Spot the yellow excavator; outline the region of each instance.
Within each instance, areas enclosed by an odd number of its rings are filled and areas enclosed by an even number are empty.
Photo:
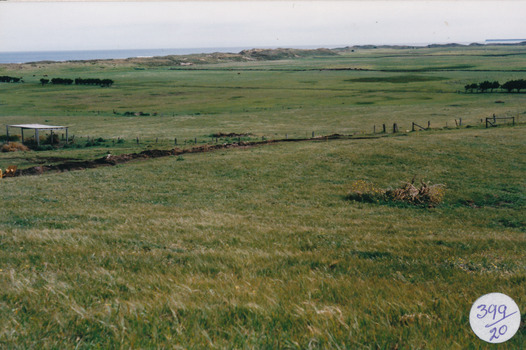
[[[0,178],[7,177],[14,177],[15,175],[16,169],[17,171],[17,166],[8,166],[8,167],[5,171],[5,173],[2,173],[2,169],[0,169]]]

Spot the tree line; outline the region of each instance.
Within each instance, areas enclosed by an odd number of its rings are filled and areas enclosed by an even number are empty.
[[[67,78],[57,78],[47,79],[43,78],[39,80],[42,85],[45,85],[50,83],[54,85],[71,85],[75,82],[75,85],[94,85],[104,87],[109,87],[113,85],[114,81],[110,79],[106,79],[90,78],[86,79],[80,78],[76,78],[75,80]]]
[[[6,76],[0,76],[0,82],[7,83],[17,83],[21,81],[23,79],[21,78]]]
[[[489,89],[491,93],[496,89],[506,90],[509,93],[513,92],[515,89],[519,94],[522,89],[526,89],[526,80],[522,79],[517,80],[511,80],[501,85],[498,81],[489,82],[491,81],[486,81],[479,83],[474,83],[465,85],[465,92],[468,92],[468,90],[472,93],[475,91],[483,93],[487,92]]]

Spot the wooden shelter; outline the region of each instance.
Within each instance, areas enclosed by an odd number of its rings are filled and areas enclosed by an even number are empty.
[[[68,127],[64,126],[55,126],[39,124],[19,124],[17,125],[6,125],[6,130],[7,140],[9,140],[9,128],[21,128],[21,134],[22,144],[24,141],[24,130],[30,129],[35,131],[35,139],[38,146],[40,145],[39,134],[39,130],[50,130],[52,135],[54,130],[65,129],[66,137],[66,142],[68,142]]]

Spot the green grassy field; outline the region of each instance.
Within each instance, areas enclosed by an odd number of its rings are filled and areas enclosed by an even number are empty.
[[[524,78],[525,51],[519,47],[412,49],[408,50],[360,50],[338,56],[281,61],[209,64],[181,68],[104,62],[0,66],[0,75],[24,76],[25,84],[0,84],[0,120],[2,124],[35,122],[68,125],[80,144],[81,136],[107,138],[103,146],[32,152],[0,153],[0,169],[12,164],[26,167],[56,158],[93,159],[111,153],[137,152],[146,148],[173,148],[173,138],[210,142],[214,132],[250,132],[254,139],[294,137],[338,133],[371,133],[374,125],[399,123],[402,133],[380,138],[285,143],[153,159],[88,170],[1,179],[0,262],[0,346],[7,348],[248,348],[451,349],[519,349],[526,341],[524,324],[513,338],[499,347],[482,342],[469,329],[469,311],[473,302],[484,293],[501,292],[513,298],[525,315],[526,259],[525,124],[485,129],[479,120],[494,114],[524,117],[526,94],[463,94],[465,83]],[[364,203],[347,199],[353,182],[364,179],[382,188],[396,187],[414,177],[448,186],[442,204],[429,208],[393,203]],[[116,81],[112,88],[38,86],[42,74],[64,77],[107,77]],[[112,111],[158,112],[158,116],[127,118]],[[423,124],[430,120],[433,131],[409,132],[412,120]],[[321,68],[368,68],[376,71],[320,70]],[[125,144],[114,145],[108,140],[124,137]],[[454,119],[463,118],[464,125],[456,129]]]
[[[361,50],[332,57],[315,57],[296,60],[221,63],[186,67],[178,66],[119,65],[106,61],[86,63],[32,64],[0,67],[0,74],[24,77],[25,84],[0,84],[0,118],[6,123],[28,121],[67,124],[73,133],[87,136],[92,132],[104,137],[157,137],[164,138],[183,137],[192,138],[223,130],[271,135],[275,134],[334,133],[371,132],[374,124],[397,123],[409,129],[412,122],[431,123],[436,127],[454,124],[454,119],[463,118],[473,123],[492,114],[523,115],[525,95],[513,96],[503,93],[463,95],[465,84],[487,80],[506,80],[524,78],[524,50],[520,47],[505,47],[496,52],[490,48],[395,50]],[[41,86],[38,80],[44,76],[70,78],[110,78],[116,82],[112,88],[85,86]],[[136,118],[114,115],[114,111],[122,114],[128,111],[150,113],[158,116]],[[326,70],[343,68],[370,69],[374,71],[348,70]]]

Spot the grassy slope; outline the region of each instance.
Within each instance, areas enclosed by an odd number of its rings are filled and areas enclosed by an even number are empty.
[[[0,344],[9,347],[170,347],[176,344],[186,347],[318,347],[423,348],[485,348],[469,329],[468,316],[472,301],[484,293],[498,291],[508,294],[524,309],[525,190],[524,126],[512,128],[449,130],[378,139],[286,144],[184,156],[184,161],[167,158],[71,173],[4,179],[0,183],[3,202],[0,235]],[[449,79],[399,84],[359,83],[349,100],[369,99],[375,104],[336,108],[339,90],[326,95],[309,91],[237,90],[186,88],[195,107],[200,99],[204,110],[232,108],[234,112],[155,118],[126,118],[103,115],[56,116],[53,101],[43,100],[37,87],[1,87],[19,111],[2,109],[2,122],[21,121],[18,116],[36,114],[31,108],[21,108],[28,98],[21,93],[31,88],[51,123],[72,123],[87,135],[133,138],[138,129],[152,137],[159,133],[168,139],[182,128],[186,137],[220,131],[251,131],[257,134],[284,133],[294,129],[340,132],[381,122],[387,112],[409,121],[417,116],[435,117],[442,122],[460,116],[484,116],[495,111],[523,113],[523,95],[474,95],[407,92],[416,88],[446,91],[497,73],[427,72],[425,76],[452,74]],[[449,186],[444,205],[431,209],[350,202],[345,197],[353,180],[366,179],[383,187],[394,186],[415,176]],[[94,111],[101,94],[131,95],[130,101],[171,88],[172,74],[182,74],[182,84],[238,84],[233,80],[247,75],[228,72],[129,71],[119,67],[127,88],[92,89],[85,108]],[[336,88],[350,84],[346,79],[399,76],[396,72],[250,72],[241,85],[262,87],[305,86]],[[254,64],[250,66],[348,64],[348,57]],[[284,105],[296,101],[306,108],[242,112],[258,99],[270,109],[282,98]],[[518,348],[526,338],[523,327],[503,348]],[[246,102],[222,102],[220,91],[230,97],[247,93]],[[152,96],[146,107],[163,106],[171,100]],[[67,156],[86,157],[86,150],[67,150]],[[108,149],[89,149],[89,155],[100,156]],[[144,82],[148,88],[132,88],[134,80]],[[2,162],[15,161],[14,155],[1,155]],[[496,99],[507,99],[504,105],[492,103]],[[28,121],[43,121],[33,116]]]
[[[525,164],[520,152],[524,147],[523,128],[480,130],[363,141],[311,142],[185,156],[184,162],[169,158],[86,171],[2,180],[4,214],[0,220],[2,234],[0,340],[5,344],[49,346],[150,346],[270,346],[349,346],[392,347],[397,343],[405,348],[426,346],[430,348],[481,346],[469,329],[467,317],[470,305],[479,295],[497,290],[508,294],[524,309],[524,252]],[[385,187],[416,175],[449,185],[445,204],[435,210],[350,202],[344,199],[352,180],[367,179]],[[512,347],[525,341],[522,332],[507,344]],[[488,151],[506,157],[487,157]],[[498,169],[506,169],[505,178]]]

